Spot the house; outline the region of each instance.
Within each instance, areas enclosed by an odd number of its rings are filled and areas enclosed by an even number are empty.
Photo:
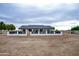
[[[28,35],[47,35],[56,34],[54,27],[50,26],[42,25],[24,25],[19,28],[19,29],[25,32],[27,32]],[[59,32],[58,34],[60,34]]]
[[[55,27],[43,25],[21,25],[23,26],[19,27],[19,31],[16,31],[17,36],[18,35],[25,34],[23,35],[27,34],[27,36],[42,35],[61,35],[63,33],[61,32],[56,32],[54,28]],[[12,33],[11,34],[14,33],[16,33],[11,31]],[[8,33],[10,34],[10,32]]]

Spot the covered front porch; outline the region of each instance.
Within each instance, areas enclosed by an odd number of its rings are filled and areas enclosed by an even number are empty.
[[[61,36],[62,32],[58,31],[58,32],[52,29],[28,29],[30,35],[59,35],[60,34]]]
[[[54,34],[54,31],[51,29],[29,29],[29,32],[32,34]]]

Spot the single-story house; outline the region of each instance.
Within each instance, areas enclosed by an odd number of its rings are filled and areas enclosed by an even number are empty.
[[[25,32],[27,32],[28,35],[47,35],[56,34],[54,27],[50,26],[42,25],[24,25],[19,28],[19,29]],[[61,33],[56,33],[59,34]]]
[[[50,26],[42,25],[23,25],[19,27],[19,31],[20,29],[19,33],[17,30],[17,34],[27,34],[28,36],[33,35],[61,35],[63,33],[59,31],[60,32],[55,32],[55,31],[54,27]]]

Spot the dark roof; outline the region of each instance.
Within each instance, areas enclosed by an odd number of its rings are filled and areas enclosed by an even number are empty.
[[[24,25],[19,28],[20,29],[30,29],[39,28],[37,29],[46,28],[44,29],[54,28],[54,27],[42,25]]]

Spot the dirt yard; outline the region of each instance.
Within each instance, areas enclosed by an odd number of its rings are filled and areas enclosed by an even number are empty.
[[[0,55],[3,56],[73,56],[71,55],[75,56],[79,56],[79,35],[70,35],[56,36],[41,36],[37,37],[39,36],[27,37],[23,36],[25,37],[21,36],[12,36],[0,35]]]

